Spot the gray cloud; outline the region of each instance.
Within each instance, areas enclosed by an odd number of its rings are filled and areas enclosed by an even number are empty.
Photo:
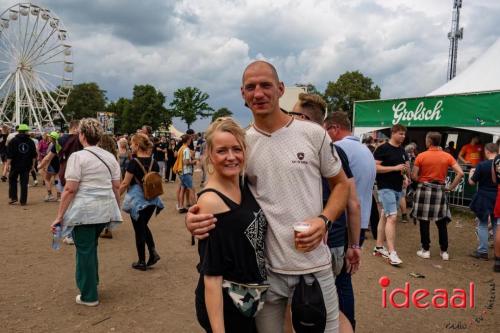
[[[337,79],[339,75],[349,70],[359,70],[381,87],[383,97],[413,96],[425,94],[445,83],[449,41],[447,35],[451,21],[451,1],[419,0],[313,0],[309,1],[291,0],[182,0],[176,1],[154,0],[134,1],[100,0],[79,1],[73,0],[48,0],[43,3],[61,18],[68,30],[74,48],[75,82],[95,81],[108,92],[108,98],[130,97],[134,84],[152,84],[166,94],[168,104],[175,90],[187,86],[196,86],[211,95],[210,102],[214,108],[225,106],[232,110],[243,125],[249,124],[251,113],[243,107],[239,90],[241,73],[246,64],[254,58],[264,58],[273,61],[286,84],[312,83],[322,90],[328,81]],[[484,52],[500,35],[497,19],[500,15],[500,3],[496,0],[476,0],[472,2],[464,2],[461,19],[462,25],[465,29],[464,40],[459,43],[458,72],[462,70]],[[0,0],[0,10],[12,5],[11,1]],[[207,120],[195,123],[195,129],[204,129]],[[183,130],[186,125],[176,122]]]

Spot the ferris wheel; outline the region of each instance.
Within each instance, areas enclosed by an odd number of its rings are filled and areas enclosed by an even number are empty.
[[[73,73],[72,48],[68,38],[68,33],[61,21],[55,14],[48,9],[29,3],[18,3],[5,10],[0,16],[0,122],[15,125],[25,123],[41,132],[55,129],[54,120],[67,122],[61,110],[66,105],[69,94],[73,86]]]

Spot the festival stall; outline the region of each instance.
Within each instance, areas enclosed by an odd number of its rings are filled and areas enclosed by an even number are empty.
[[[421,97],[363,101],[354,102],[353,125],[355,134],[359,136],[369,132],[380,131],[389,136],[389,128],[396,124],[402,124],[408,128],[407,141],[416,142],[420,150],[425,149],[425,134],[430,130],[441,132],[443,136],[442,145],[454,140],[458,150],[474,136],[479,136],[482,143],[496,141],[500,136],[500,68],[498,64],[500,57],[500,38],[480,57],[455,78],[426,96]],[[452,198],[459,198],[457,204],[465,206],[476,189],[467,185],[467,171],[464,181]]]

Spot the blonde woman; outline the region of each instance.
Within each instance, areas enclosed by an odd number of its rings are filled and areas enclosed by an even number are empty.
[[[98,272],[97,249],[99,235],[105,227],[113,228],[117,223],[121,223],[122,219],[119,206],[119,198],[120,172],[118,162],[114,156],[103,149],[96,146],[103,133],[100,123],[95,119],[87,118],[81,120],[79,128],[79,140],[84,149],[73,153],[68,159],[65,174],[66,182],[56,218],[51,225],[53,232],[57,226],[61,226],[65,235],[71,231],[76,249],[76,283],[81,292],[76,298],[76,303],[88,306],[95,306],[99,305],[97,286],[99,281]]]
[[[263,304],[261,297],[268,287],[264,284],[266,277],[264,257],[264,239],[267,226],[267,220],[249,188],[242,180],[245,167],[246,147],[244,130],[231,118],[218,118],[206,131],[206,168],[209,175],[205,189],[199,193],[198,204],[201,213],[213,214],[218,220],[216,228],[211,231],[209,237],[199,242],[200,263],[199,268],[200,277],[196,292],[196,311],[200,325],[208,332],[256,332],[254,317]],[[241,301],[235,292],[243,288],[250,288],[254,298]]]

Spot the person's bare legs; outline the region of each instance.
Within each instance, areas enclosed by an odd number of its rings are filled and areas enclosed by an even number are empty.
[[[349,320],[348,319],[340,310],[339,313],[339,333],[354,333],[354,331]]]
[[[294,333],[293,328],[291,313],[291,305],[289,304],[287,304],[285,314],[284,326],[283,331],[285,333]]]
[[[407,213],[407,206],[406,199],[403,195],[400,200],[399,206],[400,206],[401,213],[404,215],[408,214]]]
[[[395,247],[396,229],[397,213],[386,217],[385,230],[385,235],[387,246],[389,253],[393,251],[395,251]]]
[[[385,238],[386,237],[385,232],[386,219],[384,210],[380,208],[380,217],[379,222],[377,228],[377,235],[376,246],[381,248],[384,244]]]
[[[179,192],[178,200],[179,204],[179,209],[185,208],[184,207],[184,202],[185,192],[186,192],[185,188],[181,186]]]

